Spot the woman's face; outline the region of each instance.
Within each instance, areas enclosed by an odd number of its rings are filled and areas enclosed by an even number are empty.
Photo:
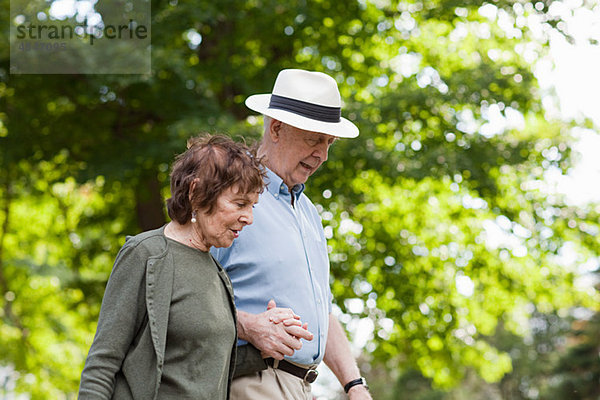
[[[212,213],[200,212],[198,216],[198,221],[195,225],[195,230],[201,241],[208,249],[213,246],[216,247],[229,247],[238,236],[244,226],[252,224],[253,220],[252,208],[258,202],[259,192],[244,193],[238,192],[238,187],[234,186],[227,189],[218,197]]]

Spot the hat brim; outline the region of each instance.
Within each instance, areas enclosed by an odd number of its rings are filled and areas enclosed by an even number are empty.
[[[245,102],[246,106],[252,110],[280,121],[300,129],[327,134],[337,137],[344,138],[356,138],[359,134],[359,129],[354,123],[342,117],[339,122],[334,123],[330,122],[324,122],[305,117],[288,111],[277,109],[269,108],[271,94],[257,94],[247,98]]]

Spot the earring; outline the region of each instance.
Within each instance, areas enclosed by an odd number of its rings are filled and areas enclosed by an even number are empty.
[[[196,212],[194,211],[193,210],[192,215],[191,222],[194,223],[198,222],[197,221],[196,216]]]

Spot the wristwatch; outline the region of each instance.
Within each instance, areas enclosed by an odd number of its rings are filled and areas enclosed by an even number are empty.
[[[362,385],[365,386],[366,389],[368,389],[368,386],[365,378],[364,377],[360,377],[360,378],[353,380],[347,383],[344,387],[345,394],[346,392],[347,394],[351,387],[358,385]]]

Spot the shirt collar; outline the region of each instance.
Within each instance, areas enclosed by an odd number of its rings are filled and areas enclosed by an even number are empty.
[[[278,198],[279,195],[286,196],[290,196],[289,190],[286,184],[284,183],[282,178],[272,171],[269,168],[265,167],[267,174],[267,189],[274,197]],[[302,184],[297,184],[292,188],[292,192],[295,196],[297,200],[304,190],[306,185]]]

